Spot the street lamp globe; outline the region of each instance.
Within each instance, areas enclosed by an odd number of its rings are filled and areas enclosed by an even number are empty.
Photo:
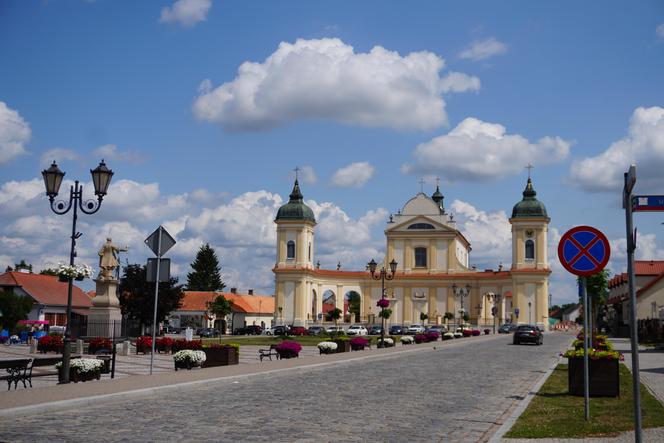
[[[395,274],[396,272],[397,267],[398,263],[396,262],[394,258],[393,259],[389,264],[390,268],[392,274]]]
[[[368,264],[369,272],[370,270],[371,275],[374,275],[377,267],[377,264],[373,258]]]
[[[103,159],[95,169],[90,171],[91,173],[95,191],[95,195],[101,198],[106,195],[109,186],[113,175],[114,174],[112,170],[108,169]]]
[[[42,175],[43,177],[47,195],[51,201],[58,195],[61,184],[65,173],[60,170],[55,161],[51,165],[48,169],[42,171]]]

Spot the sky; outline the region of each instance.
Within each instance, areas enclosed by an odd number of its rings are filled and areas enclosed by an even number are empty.
[[[327,269],[361,270],[370,259],[383,259],[386,221],[420,190],[432,194],[439,178],[445,206],[471,244],[470,264],[484,270],[511,263],[510,215],[513,205],[521,199],[531,163],[533,184],[550,217],[549,234],[550,290],[554,304],[576,301],[575,279],[557,261],[559,236],[576,225],[593,225],[612,241],[611,273],[626,269],[624,212],[621,206],[623,174],[633,162],[637,169],[636,194],[664,194],[664,4],[658,1],[462,2],[356,2],[167,0],[163,1],[5,0],[0,3],[0,265],[1,269],[25,259],[38,270],[68,261],[71,217],[51,213],[40,172],[54,160],[66,174],[60,197],[65,198],[72,180],[82,181],[86,195],[93,195],[89,172],[103,158],[116,175],[98,213],[78,219],[77,263],[98,264],[96,253],[108,235],[130,250],[120,255],[122,263],[144,263],[152,254],[142,241],[161,223],[178,242],[170,252],[172,273],[184,281],[197,251],[204,242],[216,248],[227,287],[273,294],[277,209],[288,200],[297,166],[303,196],[317,217],[315,258]],[[637,259],[664,259],[663,215],[638,213],[634,222],[638,230]]]

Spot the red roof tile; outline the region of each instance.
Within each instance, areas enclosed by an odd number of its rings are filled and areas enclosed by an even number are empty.
[[[275,306],[274,297],[270,296],[238,294],[206,291],[184,291],[184,296],[182,300],[182,306],[177,310],[182,311],[206,311],[208,303],[214,301],[218,295],[222,295],[228,300],[233,303],[233,308],[236,312],[253,313],[270,313],[274,312]]]
[[[58,281],[58,277],[54,276],[19,272],[7,272],[0,275],[0,286],[11,287],[20,287],[40,304],[67,306],[68,287],[68,283]],[[88,308],[92,306],[91,299],[84,291],[75,285],[73,285],[72,296],[72,306],[77,307]]]

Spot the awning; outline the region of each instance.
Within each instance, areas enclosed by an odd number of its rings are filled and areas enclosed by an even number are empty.
[[[25,325],[45,325],[49,324],[49,321],[43,320],[22,320],[18,321],[18,324]]]

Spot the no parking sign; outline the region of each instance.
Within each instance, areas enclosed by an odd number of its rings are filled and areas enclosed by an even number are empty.
[[[595,274],[603,269],[606,265],[610,257],[610,247],[609,242],[605,235],[595,228],[588,226],[579,226],[569,230],[562,236],[558,246],[558,256],[561,263],[566,270],[575,275],[583,277]]]

